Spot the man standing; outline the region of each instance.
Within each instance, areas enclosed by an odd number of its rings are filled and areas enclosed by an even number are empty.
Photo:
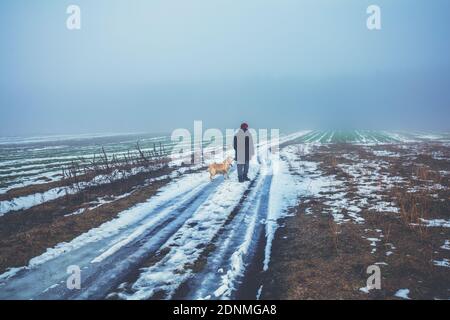
[[[235,159],[237,162],[237,166],[238,176],[239,182],[250,181],[248,177],[249,163],[254,155],[254,149],[253,138],[251,134],[248,129],[248,123],[242,123],[240,128],[234,137],[234,141]]]

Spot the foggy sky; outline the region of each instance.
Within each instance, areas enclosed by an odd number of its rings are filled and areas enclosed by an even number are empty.
[[[168,132],[177,127],[192,128],[194,120],[204,120],[204,127],[234,128],[245,120],[255,127],[289,130],[319,128],[415,129],[449,130],[450,108],[450,2],[446,0],[370,0],[131,0],[82,0],[60,1],[5,0],[0,2],[0,135],[114,132]],[[380,5],[382,12],[382,31],[369,31],[366,27],[366,7],[371,4]],[[70,32],[66,27],[66,8],[70,3],[81,6],[82,29]]]

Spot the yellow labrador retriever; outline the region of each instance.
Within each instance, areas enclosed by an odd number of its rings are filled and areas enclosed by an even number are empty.
[[[233,158],[229,157],[227,159],[222,162],[224,163],[214,163],[209,165],[208,168],[208,172],[210,173],[210,177],[211,181],[212,181],[216,174],[223,174],[225,178],[229,178],[228,172],[233,162]]]

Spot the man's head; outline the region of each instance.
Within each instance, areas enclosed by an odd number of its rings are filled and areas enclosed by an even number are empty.
[[[245,131],[248,130],[248,126],[249,127],[247,123],[242,123],[240,127],[241,129]]]

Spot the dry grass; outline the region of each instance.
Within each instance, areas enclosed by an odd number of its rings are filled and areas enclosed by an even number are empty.
[[[87,181],[88,177],[95,177],[101,175],[112,182],[120,178],[124,179],[136,168],[153,168],[157,169],[167,164],[169,160],[161,144],[159,152],[156,151],[156,146],[154,146],[155,151],[144,152],[140,147],[139,143],[136,143],[136,150],[119,155],[115,154],[108,156],[103,146],[99,155],[95,154],[91,159],[80,157],[77,161],[73,161],[68,165],[62,167],[62,179],[67,186],[72,184],[81,189],[80,184]]]
[[[420,165],[416,167],[416,169],[415,173],[419,180],[426,181],[432,181],[432,182],[440,184],[442,180],[442,176],[441,175],[438,171],[432,170],[427,166],[425,165]]]
[[[398,153],[398,157],[381,157],[384,164],[382,171],[384,175],[403,178],[393,189],[388,188],[388,182],[380,179],[371,182],[379,198],[369,204],[373,205],[380,201],[396,204],[400,213],[388,212],[377,212],[363,209],[360,215],[365,221],[362,225],[349,222],[336,225],[330,216],[324,213],[324,204],[333,193],[321,193],[321,197],[315,197],[305,205],[301,199],[296,211],[296,215],[286,218],[283,223],[286,227],[279,229],[273,244],[272,263],[265,277],[263,299],[395,299],[394,294],[398,289],[409,288],[412,299],[448,299],[448,291],[450,287],[450,269],[437,266],[432,261],[450,257],[450,253],[440,248],[448,236],[447,229],[426,226],[421,219],[449,219],[450,199],[449,178],[440,173],[450,169],[450,162],[431,157],[435,149],[440,150],[441,154],[449,155],[448,148],[441,145],[431,146],[426,145],[410,146],[414,149],[386,145],[374,147],[378,150],[386,150]],[[324,177],[343,180],[347,199],[354,197],[358,181],[343,174],[334,159],[353,164],[340,155],[352,153],[362,160],[376,160],[377,156],[370,151],[371,146],[360,152],[359,146],[349,145],[331,145],[327,148],[316,148],[311,154],[304,156],[305,160],[317,162]],[[366,268],[377,262],[381,262],[382,290],[373,290],[368,294],[360,292],[359,288],[364,287],[367,279]],[[370,177],[373,172],[372,167],[362,167],[362,177]],[[370,238],[377,238],[376,246],[371,246]],[[427,155],[421,155],[420,148],[427,148]],[[304,215],[306,206],[310,208],[311,215]],[[433,189],[434,184],[440,184],[437,189]]]
[[[427,195],[415,193],[399,192],[396,197],[399,205],[401,219],[405,225],[418,233],[421,237],[425,237],[427,233],[428,228],[423,224],[423,219],[427,219],[426,215],[429,210],[429,199]]]
[[[325,158],[325,164],[330,167],[335,168],[337,167],[338,162],[336,156],[332,155],[331,155]]]
[[[102,175],[106,180],[113,181],[119,179],[123,181],[131,174],[134,168],[142,168],[149,171],[153,169],[157,170],[168,163],[167,153],[162,144],[158,148],[154,144],[154,150],[143,152],[137,142],[135,150],[130,150],[124,154],[119,154],[108,155],[102,146],[100,153],[94,154],[93,158],[80,157],[69,164],[61,166],[60,171],[60,180],[11,189],[4,194],[0,194],[0,201],[9,201],[15,198],[44,192],[54,188],[59,188],[67,186],[72,186],[80,191],[83,183],[88,182],[96,177]]]
[[[340,225],[339,225],[332,219],[330,219],[329,222],[329,227],[331,236],[334,246],[337,255],[339,253],[338,251],[339,235],[341,231],[340,229]]]

